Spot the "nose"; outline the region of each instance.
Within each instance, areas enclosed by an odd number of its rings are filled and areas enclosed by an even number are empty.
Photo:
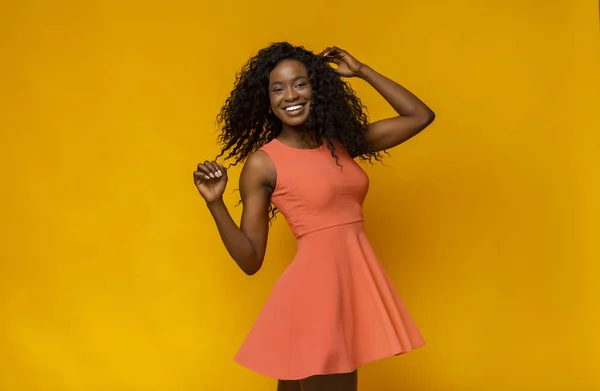
[[[285,95],[284,97],[286,101],[293,101],[297,99],[299,95],[295,88],[289,88],[287,89],[286,90]]]

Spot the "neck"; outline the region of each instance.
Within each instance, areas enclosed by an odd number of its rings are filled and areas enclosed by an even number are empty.
[[[319,147],[321,145],[322,141],[317,138],[319,138],[314,131],[310,131],[305,128],[302,129],[284,126],[280,134],[277,138],[282,141],[284,141],[293,146],[300,148],[310,149]]]

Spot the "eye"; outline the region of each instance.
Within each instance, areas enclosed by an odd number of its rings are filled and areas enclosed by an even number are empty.
[[[275,93],[281,93],[283,90],[284,89],[280,87],[276,87],[271,90]]]
[[[297,89],[298,88],[302,88],[306,86],[308,84],[305,82],[300,82],[296,84]]]

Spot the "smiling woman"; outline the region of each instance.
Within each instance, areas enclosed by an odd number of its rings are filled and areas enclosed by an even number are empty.
[[[260,269],[265,256],[271,203],[282,212],[298,240],[298,251],[290,266],[279,279],[236,358],[237,362],[259,373],[279,379],[278,390],[327,390],[353,391],[357,389],[357,368],[375,360],[408,352],[423,345],[424,341],[376,256],[364,231],[362,209],[369,183],[367,175],[353,159],[380,160],[380,151],[393,147],[416,135],[434,119],[433,112],[410,92],[361,63],[345,51],[336,47],[327,48],[319,55],[286,43],[279,43],[262,50],[248,62],[220,113],[222,153],[235,164],[245,161],[240,178],[240,186],[243,208],[240,228],[232,219],[222,199],[227,182],[227,172],[223,162],[207,161],[198,165],[194,175],[195,184],[206,202],[229,254],[246,274],[252,275]],[[362,77],[378,91],[399,114],[393,118],[368,124],[362,103],[342,77]],[[329,65],[330,61],[338,65],[335,70]]]
[[[277,117],[281,120],[284,125],[291,127],[303,128],[309,113],[312,94],[312,87],[310,83],[306,66],[301,62],[297,60],[284,60],[273,69],[270,74],[270,94],[271,108]]]

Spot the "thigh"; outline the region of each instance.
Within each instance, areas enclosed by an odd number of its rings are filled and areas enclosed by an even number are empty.
[[[302,383],[302,391],[357,391],[357,370],[354,371],[349,373],[341,374],[323,375],[313,376],[303,380]]]
[[[278,380],[278,382],[277,391],[302,391],[301,388],[300,381],[296,380]]]

